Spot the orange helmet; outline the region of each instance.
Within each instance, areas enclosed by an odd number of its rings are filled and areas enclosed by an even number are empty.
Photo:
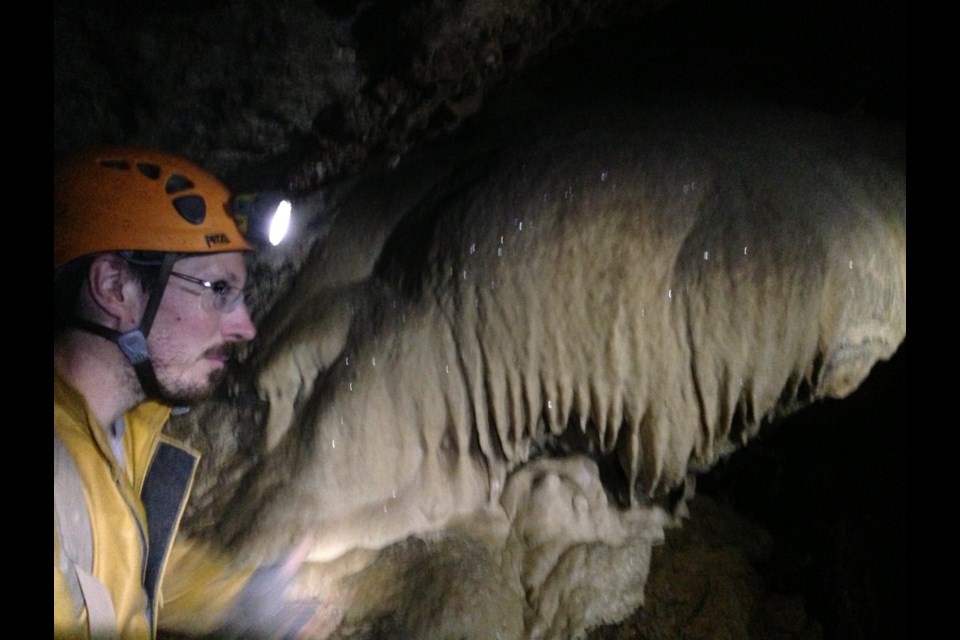
[[[77,257],[99,252],[128,250],[179,253],[209,253],[253,249],[241,233],[229,212],[231,195],[228,189],[207,171],[184,159],[164,152],[134,147],[114,147],[77,154],[56,165],[54,175],[54,270]]]

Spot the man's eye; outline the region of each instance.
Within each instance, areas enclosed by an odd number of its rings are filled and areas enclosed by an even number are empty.
[[[210,288],[215,294],[219,296],[227,294],[232,287],[226,281],[220,280],[212,283]]]

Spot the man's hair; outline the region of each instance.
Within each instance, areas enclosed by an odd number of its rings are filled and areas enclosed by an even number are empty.
[[[98,254],[90,254],[70,261],[54,271],[54,337],[57,337],[72,326],[72,320],[76,317],[81,290],[86,286],[91,265]],[[127,256],[120,254],[146,293],[152,292],[158,278],[158,264],[148,263],[137,260],[130,260]]]

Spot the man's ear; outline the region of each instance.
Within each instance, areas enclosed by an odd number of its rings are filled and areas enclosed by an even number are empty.
[[[116,254],[106,253],[96,257],[91,264],[88,275],[88,291],[96,313],[101,316],[101,323],[111,328],[123,332],[137,327],[146,304],[146,295],[138,279],[124,260]]]

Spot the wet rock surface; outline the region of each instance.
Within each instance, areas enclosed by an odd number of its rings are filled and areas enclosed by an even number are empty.
[[[698,481],[698,495],[690,505],[690,516],[680,529],[668,532],[664,545],[654,549],[644,609],[619,625],[598,629],[589,635],[590,640],[669,639],[863,639],[907,637],[905,578],[906,561],[903,433],[907,350],[905,344],[891,362],[881,364],[861,388],[846,400],[812,407],[767,433]]]

